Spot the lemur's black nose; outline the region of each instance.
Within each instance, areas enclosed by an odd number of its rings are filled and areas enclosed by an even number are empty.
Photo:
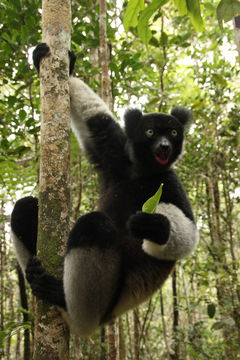
[[[161,137],[157,143],[156,142],[155,148],[155,152],[158,154],[166,154],[166,155],[170,153],[172,148],[171,145],[171,144],[167,138],[165,137]]]

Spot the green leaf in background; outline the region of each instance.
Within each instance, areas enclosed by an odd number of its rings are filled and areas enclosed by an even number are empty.
[[[142,207],[142,211],[148,213],[152,214],[155,213],[159,202],[162,194],[162,189],[163,185],[162,183],[156,193],[145,202]]]
[[[23,109],[22,108],[19,112],[19,118],[21,121],[25,120],[27,114],[25,110]]]
[[[216,308],[215,304],[211,303],[209,305],[208,303],[207,310],[207,311],[209,318],[213,318],[216,312]]]
[[[142,12],[139,19],[137,28],[139,37],[140,37],[144,44],[147,45],[149,42],[152,36],[152,34],[149,28],[149,21],[153,14],[160,8],[169,1],[167,0],[153,0]]]
[[[224,77],[219,74],[215,73],[213,73],[212,76],[214,80],[222,86],[225,87],[227,86],[227,82]]]
[[[217,15],[218,21],[220,26],[222,26],[222,21],[228,22],[228,21],[232,20],[235,15],[239,15],[240,11],[240,2],[236,0],[221,0],[217,7]]]
[[[174,0],[174,3],[177,8],[179,12],[179,15],[182,16],[186,15],[188,11],[187,10],[187,4],[186,0]]]
[[[131,26],[134,27],[136,27],[138,22],[138,15],[140,11],[144,9],[145,5],[144,4],[144,0],[130,0],[128,3],[125,13],[123,23],[125,31],[127,32]]]
[[[200,4],[199,0],[187,0],[187,4],[188,12],[191,22],[197,32],[199,32],[203,30],[204,29],[204,25],[203,20],[201,15]]]

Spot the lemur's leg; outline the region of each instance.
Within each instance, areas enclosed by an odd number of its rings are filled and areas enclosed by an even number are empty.
[[[38,218],[38,199],[30,196],[21,199],[16,202],[11,217],[11,235],[17,260],[32,289],[33,293],[39,298],[62,307],[65,308],[65,303],[63,289],[63,280],[58,280],[52,276],[47,274],[43,267],[41,265],[40,260],[35,257],[36,253]]]
[[[118,243],[115,229],[111,221],[102,212],[94,212],[81,216],[70,233],[67,246],[67,253],[65,257],[63,282],[67,308],[68,313],[73,326],[73,330],[82,335],[87,335],[92,333],[101,323],[111,311],[118,297],[122,281],[122,272],[121,265],[122,259],[120,246]]]
[[[12,212],[11,217],[11,235],[13,243],[15,253],[19,264],[24,274],[25,274],[26,267],[28,262],[36,253],[37,232],[38,222],[38,199],[31,196],[20,199],[17,201]]]

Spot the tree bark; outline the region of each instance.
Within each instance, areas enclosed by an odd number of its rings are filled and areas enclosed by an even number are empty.
[[[119,337],[119,354],[118,359],[121,360],[125,360],[126,358],[126,347],[124,333],[124,326],[123,321],[121,315],[118,319],[118,323]]]
[[[233,21],[234,29],[235,40],[237,48],[239,61],[240,63],[240,15],[235,17],[234,17]]]
[[[111,110],[113,105],[112,102],[111,82],[109,74],[109,54],[107,40],[107,25],[106,16],[107,18],[106,0],[100,0],[100,17],[99,21],[100,41],[100,62],[102,70],[101,74],[102,92],[101,96],[102,98],[106,103],[109,107]]]
[[[171,356],[173,353],[171,349],[170,348],[167,333],[167,328],[165,318],[164,305],[162,289],[160,289],[160,306],[161,314],[162,324],[162,328],[163,336],[166,348],[167,354],[167,356],[168,360],[171,360]]]
[[[41,62],[40,80],[41,98],[41,129],[40,162],[39,209],[38,254],[48,272],[58,278],[62,278],[62,265],[66,239],[69,231],[70,197],[69,175],[70,171],[69,141],[70,129],[70,108],[68,78],[69,74],[69,66],[68,51],[70,47],[71,25],[71,7],[70,0],[42,0],[42,19],[43,41],[49,45],[51,52],[50,56],[44,58]],[[44,359],[59,360],[68,360],[68,330],[56,308],[38,300],[37,322],[35,330],[35,349],[34,360]]]
[[[136,308],[133,310],[134,320],[134,355],[135,360],[140,360],[140,334],[139,330],[140,326],[139,316],[139,312],[138,308]]]
[[[109,323],[108,328],[108,360],[116,360],[117,358],[116,338],[116,335],[115,322],[113,321]]]
[[[26,288],[24,278],[24,276],[19,265],[17,265],[17,270],[19,286],[21,303],[22,308],[26,310],[26,312],[23,312],[23,320],[25,324],[29,321],[28,306],[28,301],[26,292]],[[31,355],[30,348],[30,329],[25,329],[24,332],[24,360],[30,360]]]
[[[173,304],[173,329],[174,353],[171,358],[174,360],[178,360],[179,358],[179,343],[178,334],[179,314],[178,307],[177,288],[177,274],[176,269],[175,269],[172,276],[172,284]]]
[[[216,288],[220,315],[223,323],[223,334],[225,345],[224,350],[226,359],[231,360],[235,359],[235,344],[239,341],[238,336],[239,333],[233,331],[231,327],[224,322],[227,319],[231,318],[236,321],[236,327],[238,330],[238,324],[239,314],[235,314],[235,309],[238,313],[238,309],[234,305],[232,300],[235,296],[234,291],[234,287],[231,285],[232,271],[228,264],[225,248],[227,244],[224,237],[229,235],[223,229],[223,225],[220,216],[222,210],[220,200],[220,196],[219,183],[220,185],[219,169],[215,166],[217,165],[210,160],[208,167],[209,167],[206,187],[209,200],[208,207],[208,214],[210,234],[212,242],[212,244],[209,250],[215,261],[215,273],[219,275],[216,278]]]

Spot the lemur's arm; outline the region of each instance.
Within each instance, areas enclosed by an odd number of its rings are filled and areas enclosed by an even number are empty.
[[[80,144],[84,149],[93,163],[100,169],[104,169],[104,173],[106,177],[108,176],[116,178],[120,176],[124,168],[128,162],[128,158],[124,150],[126,141],[126,137],[123,131],[114,119],[113,115],[101,98],[96,94],[82,81],[72,76],[69,78],[71,110],[72,124],[73,130]],[[37,46],[33,53],[33,61],[36,68],[39,72],[40,61],[42,57],[46,56],[50,50],[47,44],[42,43]],[[70,76],[72,74],[76,58],[73,52],[69,52],[70,62]]]
[[[83,147],[93,163],[104,170],[105,174],[118,178],[120,176],[128,162],[127,154],[125,152],[126,137],[119,125],[116,122],[113,115],[110,111],[107,106],[98,95],[93,92],[87,85],[78,78],[70,77],[70,95],[71,105],[72,127],[74,132],[78,139],[81,146]]]
[[[147,238],[144,239],[142,248],[145,252],[154,257],[158,259],[167,260],[176,260],[184,258],[191,254],[195,248],[198,242],[198,231],[196,226],[194,222],[187,217],[178,207],[172,204],[160,203],[158,206],[156,215],[160,216],[164,216],[168,219],[170,226],[170,230],[167,242],[161,244],[151,241],[151,239]],[[159,234],[163,231],[159,228]]]
[[[131,216],[128,225],[129,229],[133,236],[144,239],[142,247],[144,252],[160,260],[176,260],[181,259],[191,254],[197,245],[198,239],[198,232],[195,223],[190,219],[175,205],[161,202],[158,206],[156,214],[150,214],[141,212]]]
[[[190,204],[185,192],[176,176],[174,175],[176,183],[174,188],[169,177],[166,185],[165,183],[162,197],[155,214],[151,214],[140,212],[130,217],[128,225],[129,229],[133,236],[144,239],[142,247],[144,252],[160,260],[176,260],[184,258],[193,252],[198,242],[198,231],[194,219]]]

